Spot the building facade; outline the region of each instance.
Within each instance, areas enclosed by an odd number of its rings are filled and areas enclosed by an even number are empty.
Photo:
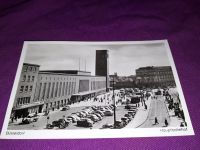
[[[172,70],[170,66],[160,66],[158,67],[152,66],[148,67],[144,67],[137,69],[136,70],[136,85],[140,87],[161,87],[174,86],[176,85],[175,82]]]
[[[69,74],[68,75],[66,71],[59,71],[59,73],[54,73],[58,71],[43,71],[39,72],[34,99],[35,102],[44,102],[44,104],[43,111],[47,109],[50,110],[58,109],[63,106],[69,104],[77,102],[77,100],[79,101],[83,100],[83,97],[94,96],[98,94],[98,92],[105,92],[106,88],[106,77],[97,76],[93,76],[89,75],[82,71],[82,74],[79,70],[74,74]],[[75,96],[75,95],[79,95],[76,100],[71,98]]]
[[[39,65],[24,63],[22,67],[22,69],[19,81],[13,106],[13,112],[15,112],[15,116],[19,117],[23,117],[23,115],[27,114],[29,108],[32,107],[30,108],[38,107],[38,104],[34,104],[34,96],[33,94],[36,88],[36,86],[39,70]],[[29,110],[30,113],[33,110]]]
[[[31,113],[40,113],[49,110],[59,109],[61,107],[68,104],[74,103],[78,101],[84,100],[86,98],[93,97],[101,93],[106,91],[106,76],[92,76],[90,72],[81,71],[73,70],[52,70],[40,71],[39,68],[41,66],[37,65],[24,63],[22,69],[20,77],[12,111],[12,116],[19,118],[24,117]]]

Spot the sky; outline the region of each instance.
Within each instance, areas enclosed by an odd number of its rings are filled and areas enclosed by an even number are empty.
[[[140,67],[151,66],[168,66],[170,65],[167,54],[166,49],[163,43],[128,44],[119,44],[115,45],[111,44],[107,45],[97,44],[81,44],[81,45],[65,43],[61,43],[57,44],[53,43],[49,44],[45,43],[30,42],[32,43],[28,45],[24,62],[27,63],[37,64],[40,65],[40,70],[79,70],[79,61],[80,63],[80,70],[86,71],[90,71],[92,75],[95,75],[95,50],[109,50],[109,74],[114,74],[116,71],[118,75],[123,76],[135,75],[135,70]]]

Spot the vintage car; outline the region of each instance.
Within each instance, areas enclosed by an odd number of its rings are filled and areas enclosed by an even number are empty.
[[[37,122],[39,118],[37,117],[35,117],[30,115],[28,116],[27,117],[22,119],[22,124],[29,124],[33,122]]]
[[[84,127],[92,127],[93,125],[93,123],[91,119],[85,118],[86,119],[82,119],[78,121],[77,122],[77,126]]]
[[[93,113],[98,114],[100,114],[103,118],[104,114],[102,111],[96,111]]]
[[[96,122],[100,120],[96,115],[91,115],[93,114],[89,115],[86,117],[90,119],[94,122]]]
[[[121,120],[123,121],[124,125],[127,125],[130,121],[130,119],[126,117],[122,117]]]
[[[113,124],[104,124],[101,129],[106,129],[113,128]]]
[[[79,118],[77,115],[72,114],[72,115],[67,117],[67,120],[72,120],[72,123],[75,123],[80,120],[80,116]]]
[[[66,128],[69,124],[70,122],[68,120],[62,119],[58,119],[60,120],[53,121],[52,124],[54,127],[60,127],[58,128],[62,129]]]
[[[115,128],[119,129],[124,127],[124,125],[123,121],[116,121],[115,124]]]
[[[107,110],[104,112],[105,117],[106,116],[113,116],[113,111]]]
[[[61,111],[66,111],[70,109],[70,107],[68,106],[66,106],[62,108]]]

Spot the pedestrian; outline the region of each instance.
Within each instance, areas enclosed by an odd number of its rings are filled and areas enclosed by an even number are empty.
[[[165,126],[167,127],[168,126],[168,122],[166,118],[165,119]]]
[[[145,110],[147,110],[147,105],[145,103]]]
[[[155,117],[155,125],[158,124],[159,124],[157,117]]]

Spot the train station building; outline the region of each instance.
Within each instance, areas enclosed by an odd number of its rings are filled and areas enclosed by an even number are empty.
[[[97,50],[96,52],[95,75],[91,75],[91,72],[78,70],[40,70],[40,66],[35,64],[31,64],[25,63],[23,64],[19,82],[18,85],[11,116],[12,115],[18,118],[24,117],[32,113],[39,113],[56,109],[58,109],[68,104],[79,102],[95,96],[108,91],[109,86],[109,82],[108,54],[108,50]]]

